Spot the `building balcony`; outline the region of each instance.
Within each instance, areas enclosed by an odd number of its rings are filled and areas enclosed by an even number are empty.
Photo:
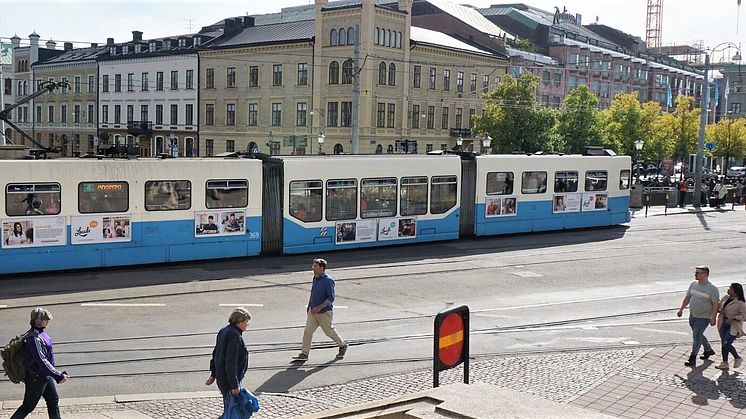
[[[472,137],[472,134],[471,129],[467,128],[451,128],[450,131],[450,136],[456,138],[460,137],[463,138],[468,138]]]
[[[148,136],[152,134],[152,123],[148,121],[129,121],[127,124],[127,133],[134,136],[137,136],[141,135]]]

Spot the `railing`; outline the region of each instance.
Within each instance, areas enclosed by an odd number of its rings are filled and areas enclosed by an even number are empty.
[[[450,131],[450,136],[455,138],[460,137],[464,138],[468,138],[472,137],[472,134],[471,129],[467,128],[451,128]]]
[[[152,128],[153,124],[148,121],[129,121],[127,124],[127,130],[128,134],[135,135],[148,135],[152,132]]]

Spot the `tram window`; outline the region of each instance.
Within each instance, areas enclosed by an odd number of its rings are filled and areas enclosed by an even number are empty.
[[[129,186],[127,182],[111,181],[113,182],[81,182],[78,186],[78,209],[80,213],[105,213],[126,212],[129,208]]]
[[[457,204],[457,176],[435,176],[431,178],[431,195],[430,214],[441,214],[446,212]]]
[[[427,213],[428,193],[428,177],[405,177],[401,179],[400,202],[400,213],[402,216],[409,215],[423,215]]]
[[[539,171],[529,171],[522,173],[522,183],[521,192],[524,194],[538,194],[545,193],[547,189],[547,172]]]
[[[289,205],[290,209],[290,215],[304,222],[317,222],[322,220],[322,181],[292,181],[290,184]]]
[[[191,208],[191,182],[184,180],[177,180],[175,181],[147,181],[145,184],[145,210],[150,211],[187,210]]]
[[[49,215],[56,215],[60,213],[61,209],[61,188],[59,183],[31,183],[29,184],[8,184],[6,187],[6,214],[9,216],[26,216]]]
[[[578,188],[578,171],[559,171],[555,173],[554,190],[555,193],[573,192],[577,192]]]
[[[350,180],[331,180],[327,181],[326,198],[326,220],[330,221],[355,219],[357,216],[357,180],[352,179]]]
[[[513,172],[491,172],[487,174],[487,195],[511,195],[513,192],[514,180],[514,176]]]
[[[396,215],[397,197],[397,178],[377,178],[375,179],[366,179],[362,180],[360,203],[360,208],[361,218],[391,217]]]
[[[248,206],[248,180],[208,180],[206,184],[206,208],[210,209],[231,208],[240,208]]]
[[[621,190],[625,190],[629,189],[631,171],[629,170],[621,170],[620,172],[620,176],[619,189]]]
[[[607,190],[608,175],[607,171],[597,170],[593,171],[587,171],[585,178],[585,191],[603,191]]]

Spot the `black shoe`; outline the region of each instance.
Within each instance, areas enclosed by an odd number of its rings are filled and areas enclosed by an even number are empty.
[[[704,351],[703,355],[699,357],[701,358],[699,359],[705,360],[709,360],[709,357],[713,355],[715,355],[716,352],[713,350],[709,351]]]
[[[344,344],[344,345],[339,347],[337,356],[336,357],[337,359],[341,359],[345,357],[343,356],[345,355],[348,348],[348,344]]]
[[[686,366],[689,367],[695,367],[696,365],[696,360],[691,358],[683,364]]]

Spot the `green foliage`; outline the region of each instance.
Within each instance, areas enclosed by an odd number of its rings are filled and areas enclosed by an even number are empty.
[[[534,48],[532,40],[527,38],[516,38],[515,42],[514,43],[515,48],[521,50],[529,52],[533,52]]]
[[[603,131],[601,127],[601,120],[598,109],[599,100],[584,83],[572,90],[566,98],[557,118],[557,133],[563,142],[565,153],[580,153],[584,145],[601,145],[603,141]]]
[[[517,78],[506,76],[496,87],[492,92],[482,94],[486,102],[484,115],[475,117],[475,125],[472,131],[476,136],[486,132],[493,138],[492,145],[492,153],[510,153],[514,151],[532,152],[541,151],[559,151],[560,141],[554,130],[556,118],[554,110],[536,105],[536,91],[540,79],[529,72],[524,72]]]
[[[620,154],[634,155],[635,151],[634,142],[640,139],[645,141],[644,135],[648,131],[642,127],[644,118],[642,108],[637,98],[637,93],[618,93],[611,103],[610,107],[601,113],[601,117],[605,135],[605,145]]]
[[[688,155],[696,152],[700,117],[700,112],[699,108],[693,108],[694,98],[690,96],[679,95],[676,99],[676,108],[674,112],[673,136],[674,146],[673,152],[675,156],[680,157],[684,162],[688,157]]]
[[[725,157],[727,162],[733,157],[743,157],[746,153],[746,121],[740,118],[738,119],[725,118],[720,120],[717,124],[711,124],[706,127],[706,137],[707,141],[715,142],[717,146],[713,153],[718,157]]]

